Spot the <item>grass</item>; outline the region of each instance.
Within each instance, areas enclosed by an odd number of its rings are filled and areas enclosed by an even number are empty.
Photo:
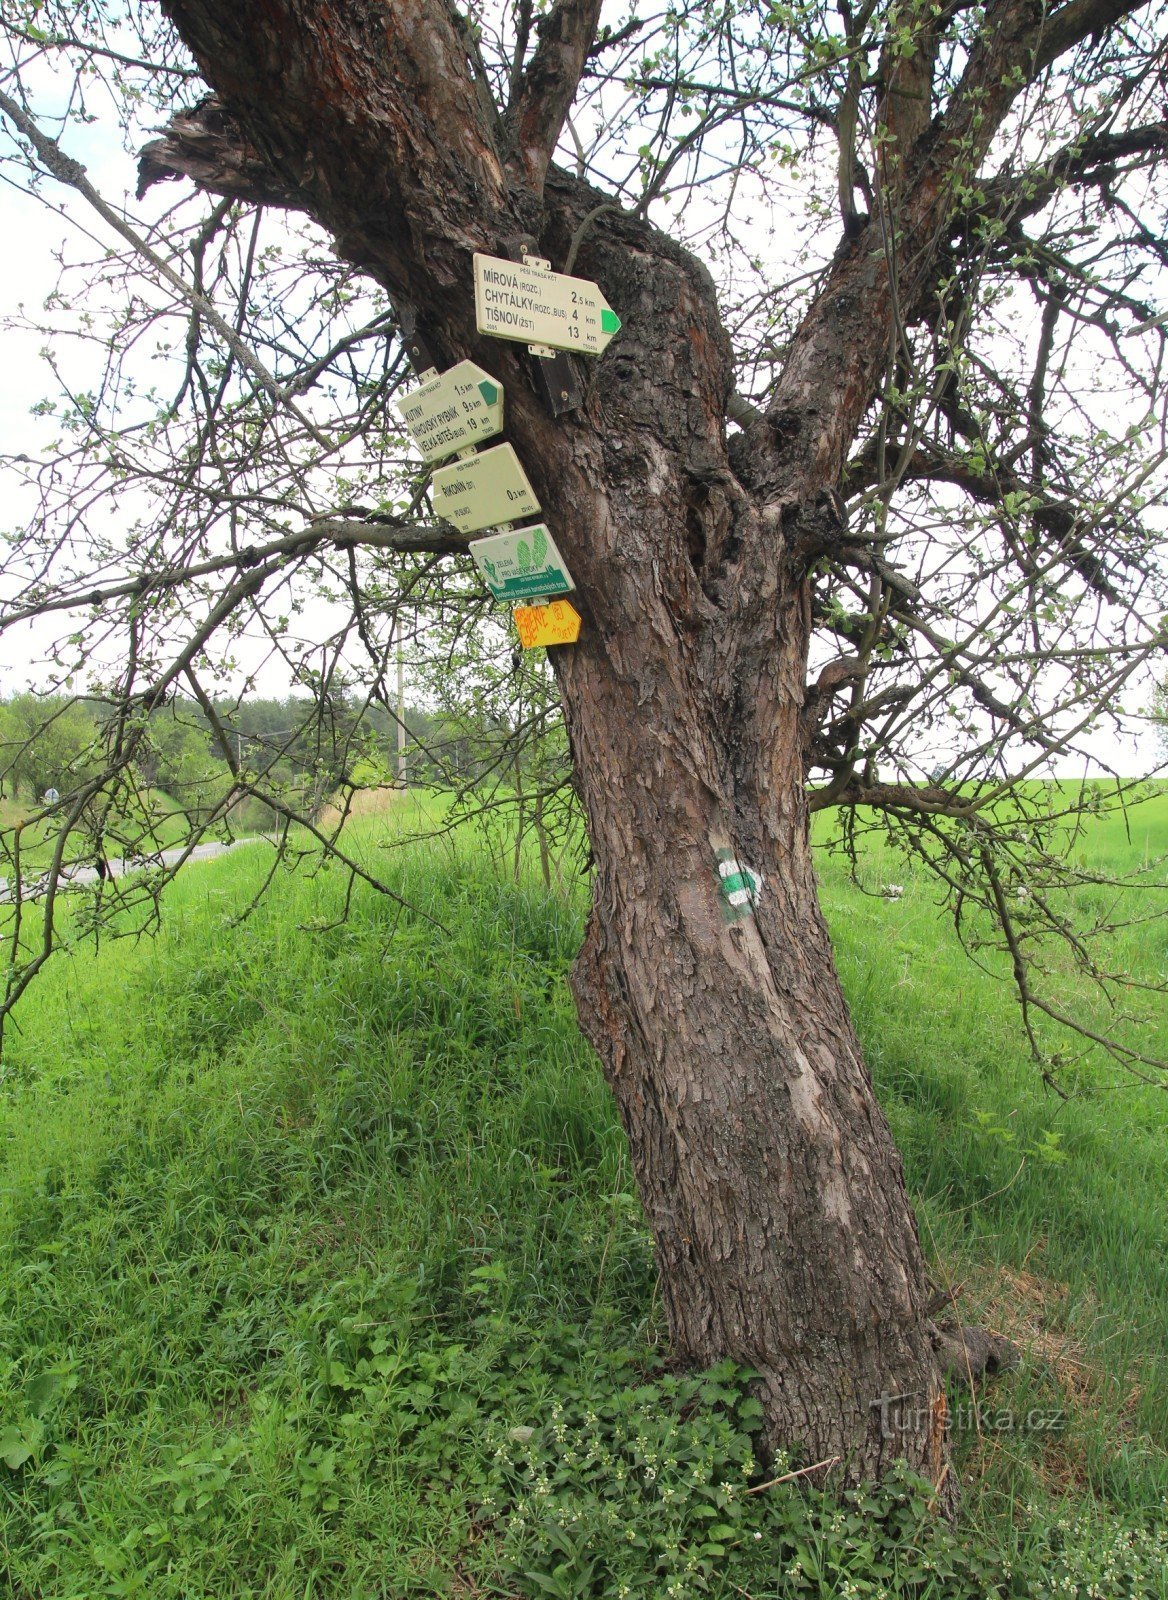
[[[1010,989],[968,964],[938,916],[927,884],[874,846],[864,862],[866,894],[831,855],[820,864],[842,975],[898,1141],[938,1282],[966,1283],[961,1311],[1024,1337],[1024,1367],[994,1386],[993,1406],[1067,1416],[1059,1431],[1002,1431],[988,1415],[956,1439],[966,1501],[957,1530],[939,1529],[908,1483],[836,1504],[795,1484],[750,1496],[752,1401],[732,1369],[689,1380],[667,1373],[650,1242],[631,1190],[626,1149],[596,1063],[578,1033],[564,975],[581,936],[582,903],[487,870],[459,837],[382,857],[378,868],[417,910],[362,892],[339,924],[345,885],[337,871],[281,876],[250,920],[235,920],[270,861],[262,844],[187,871],[169,891],[169,917],[156,940],[74,949],[42,978],[22,1009],[0,1087],[0,1568],[13,1600],[151,1597],[719,1595],[780,1596],[1164,1595],[1168,1417],[1168,1110],[1162,1097],[1086,1062],[1070,1102],[1045,1091],[1023,1048]],[[1127,860],[1168,843],[1168,801],[1156,800],[1128,837],[1101,821],[1078,848]],[[1162,966],[1164,936],[1130,953]],[[381,822],[354,825],[372,854]],[[900,898],[879,896],[895,868]]]
[[[962,1315],[994,1324],[1033,1347],[1037,1356],[1018,1393],[1039,1387],[1068,1396],[1075,1412],[1069,1428],[1046,1453],[1000,1438],[978,1441],[973,1455],[996,1457],[987,1494],[1078,1487],[1104,1493],[1116,1504],[1151,1507],[1168,1493],[1168,1369],[1164,1334],[1168,1325],[1168,1260],[1159,1243],[1168,1237],[1168,1108],[1162,1091],[1142,1086],[1095,1054],[1080,1061],[1070,1100],[1045,1090],[1021,1040],[1016,1000],[1001,965],[995,980],[970,963],[937,915],[931,883],[903,870],[903,894],[894,901],[862,893],[829,864],[822,873],[841,973],[874,1076],[902,1153],[925,1239],[943,1284],[966,1282]],[[1136,817],[1128,843],[1121,819],[1105,818],[1078,845],[1085,865],[1123,866],[1168,850],[1168,797],[1158,797]],[[1119,964],[1164,981],[1165,930],[1155,924],[1124,931],[1111,942]],[[1154,999],[1139,1028],[1146,1053],[1168,1056],[1168,1016]],[[891,863],[875,857],[868,865],[868,886],[875,890]]]

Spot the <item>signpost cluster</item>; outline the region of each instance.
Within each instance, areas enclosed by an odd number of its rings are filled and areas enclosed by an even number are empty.
[[[432,490],[436,512],[465,533],[494,530],[469,544],[470,554],[496,600],[519,603],[513,615],[524,649],[576,642],[582,619],[569,601],[552,598],[574,591],[575,584],[545,523],[515,527],[514,523],[540,514],[540,504],[511,443],[502,443],[481,451],[476,447],[503,432],[504,386],[468,359],[440,374],[432,367],[417,390],[396,403],[406,429],[427,464],[433,465]],[[474,260],[476,323],[479,333],[526,343],[534,355],[553,358],[558,350],[599,356],[620,328],[620,320],[593,282],[550,271],[549,263],[527,255],[521,263],[475,253]]]

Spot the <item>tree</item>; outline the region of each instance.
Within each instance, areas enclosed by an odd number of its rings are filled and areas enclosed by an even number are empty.
[[[173,705],[151,717],[148,740],[142,745],[137,764],[142,781],[149,787],[161,789],[177,797],[191,774],[209,765],[213,759],[209,732],[196,707]]]
[[[1168,753],[1168,689],[1163,681],[1155,685],[1148,714],[1151,721],[1155,725],[1160,748],[1163,753]]]
[[[173,114],[141,159],[141,188],[180,178],[215,198],[189,225],[164,212],[148,241],[107,204],[10,82],[0,101],[31,162],[95,206],[154,285],[109,299],[102,380],[61,410],[62,454],[26,472],[36,498],[5,620],[80,610],[129,640],[107,675],[109,783],[134,752],[139,718],[187,684],[216,726],[205,657],[251,608],[276,651],[289,652],[297,570],[333,605],[319,683],[351,649],[367,657],[370,699],[390,710],[384,671],[408,617],[485,614],[459,533],[419,521],[389,400],[404,377],[403,348],[442,367],[473,357],[505,386],[507,427],[577,584],[582,640],[551,654],[593,858],[593,907],[573,981],[582,1026],[599,1053],[627,1131],[677,1357],[701,1365],[729,1355],[757,1371],[766,1435],[858,1479],[902,1458],[942,1483],[945,1398],[929,1323],[930,1287],[898,1160],[849,1019],[817,897],[808,818],[823,807],[880,820],[937,870],[971,939],[996,925],[1037,1055],[1045,1017],[1063,1015],[1034,977],[1043,934],[1065,922],[1057,828],[1076,798],[1028,779],[1080,740],[1163,647],[1164,586],[1150,501],[1162,480],[1164,326],[1149,298],[1164,262],[1163,7],[1108,0],[750,4],[713,1],[601,21],[600,0],[528,1],[465,15],[447,0],[270,1],[170,0],[133,13],[137,42],[111,31],[104,9],[30,5],[7,27],[27,87],[43,51],[77,60],[86,115],[103,63],[124,110],[130,86]],[[624,325],[603,360],[555,365],[476,332],[470,256],[528,251],[597,281]],[[175,396],[139,401],[125,351],[182,311]],[[95,462],[132,528],[120,544],[85,509]],[[788,222],[796,173],[810,224],[778,250],[742,213]],[[265,247],[258,207],[309,217],[332,243],[293,230]],[[755,892],[731,907],[724,886],[725,868]],[[220,736],[241,793],[256,785]],[[1021,917],[1015,887],[1041,885]]]
[[[23,791],[28,799],[36,803],[49,788],[71,789],[77,774],[92,765],[99,734],[93,717],[82,705],[61,696],[38,699],[30,695],[17,695],[4,707],[6,730],[3,774],[15,798]]]
[[[203,723],[197,707],[175,704],[153,715],[150,720],[148,741],[142,747],[136,765],[148,787],[161,789],[179,805],[196,826],[209,820],[218,810],[222,797],[231,787],[231,776],[225,764],[212,750],[209,731]]]

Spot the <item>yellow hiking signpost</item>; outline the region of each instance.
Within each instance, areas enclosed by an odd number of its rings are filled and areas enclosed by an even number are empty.
[[[547,647],[577,642],[583,619],[568,600],[556,600],[542,606],[518,607],[514,610],[514,619],[523,649]]]
[[[394,402],[415,444],[427,462],[437,461],[500,433],[503,428],[503,386],[478,366],[467,359],[448,370],[425,381],[412,394]]]
[[[432,479],[435,512],[465,532],[473,532],[539,513],[540,506],[512,445],[502,444],[464,458],[434,471]]]
[[[477,330],[482,334],[582,354],[600,355],[622,325],[595,282],[554,272],[529,260],[521,264],[476,253],[473,257]]]

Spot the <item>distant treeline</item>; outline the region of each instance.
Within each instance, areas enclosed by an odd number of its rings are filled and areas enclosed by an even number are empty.
[[[314,698],[302,695],[212,701],[207,708],[192,698],[178,697],[145,716],[145,725],[121,731],[135,740],[134,770],[144,787],[164,791],[198,822],[203,811],[215,808],[232,778],[232,766],[268,793],[279,793],[311,813],[346,783],[364,787],[396,781],[398,770],[398,722],[384,706],[364,704],[343,691]],[[64,796],[89,774],[100,771],[118,734],[108,707],[97,697],[41,696],[26,692],[0,701],[0,797],[34,804],[54,789]],[[440,785],[472,778],[486,763],[503,730],[405,707],[407,781]]]

